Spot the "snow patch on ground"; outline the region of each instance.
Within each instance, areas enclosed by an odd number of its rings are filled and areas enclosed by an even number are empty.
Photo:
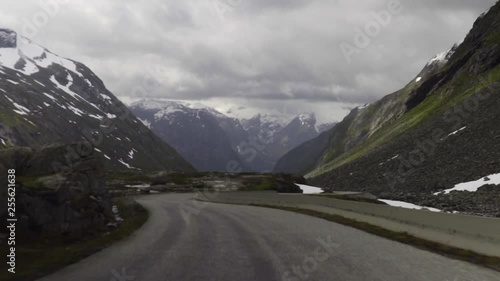
[[[70,70],[76,74],[82,76],[77,70],[76,64],[72,61],[68,59],[62,58],[50,52],[37,44],[26,38],[21,36],[17,36],[17,48],[0,48],[0,65],[7,68],[20,72],[26,75],[31,75],[38,72],[40,68],[46,68],[53,64],[57,64],[65,68]],[[15,66],[19,61],[24,61],[23,69],[16,69]]]
[[[112,99],[108,96],[104,94],[100,94],[101,97],[105,100],[110,100]]]
[[[6,95],[6,98],[17,108],[14,110],[12,110],[16,113],[22,115],[28,115],[32,112],[27,108],[18,104],[8,97]]]
[[[440,192],[434,193],[434,195],[438,195],[442,193],[447,194],[448,194],[453,191],[464,191],[475,192],[481,187],[488,184],[499,185],[500,183],[500,172],[499,174],[495,174],[487,176],[475,181],[466,182],[455,185],[455,187]]]
[[[379,199],[379,201],[383,202],[389,205],[394,207],[398,207],[408,209],[424,210],[425,209],[434,212],[441,212],[441,210],[434,208],[420,206],[413,204],[401,201],[387,200],[383,199]]]
[[[68,106],[68,110],[69,108],[75,115],[79,116],[83,116],[84,112],[73,106]]]
[[[323,192],[323,189],[321,188],[307,185],[299,184],[295,184],[300,187],[300,188],[303,192],[303,194],[318,194]]]
[[[417,77],[415,81],[416,82],[420,82],[422,79],[422,77]]]
[[[361,106],[356,107],[360,110],[364,109],[370,106],[370,104],[368,103]]]
[[[51,95],[46,93],[43,93],[44,95],[54,101],[56,101],[58,100]]]
[[[98,115],[88,114],[89,117],[94,118],[100,120],[101,120],[105,117]]]
[[[468,127],[465,127],[467,126],[463,127],[449,134],[448,136],[452,136],[455,135],[460,132],[466,129]]]
[[[139,117],[139,119],[147,128],[151,129],[151,122],[145,119],[140,119]]]
[[[40,85],[44,87],[46,87],[46,85],[40,82],[35,79],[34,81]]]
[[[118,161],[119,162],[125,166],[129,169],[138,169],[125,162],[124,161],[124,160],[120,158]]]
[[[137,152],[135,149],[131,149],[133,150],[129,151],[128,156],[130,159],[134,159],[134,155],[136,151]]]

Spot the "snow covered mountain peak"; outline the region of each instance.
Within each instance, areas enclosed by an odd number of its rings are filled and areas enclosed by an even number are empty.
[[[75,62],[68,59],[57,56],[41,46],[27,38],[17,35],[16,32],[8,29],[0,29],[0,66],[20,72],[26,75],[31,75],[40,72],[40,69],[44,69],[54,64],[58,65],[73,72],[81,77],[83,76],[77,69]]]
[[[215,109],[204,105],[199,103],[193,103],[167,100],[163,99],[144,99],[134,103],[130,105],[131,108],[139,108],[147,110],[157,111],[155,115],[157,119],[163,119],[167,118],[172,114],[177,112],[194,113],[200,111],[204,111],[209,113],[213,116],[219,118],[228,118],[227,116],[221,113]]]
[[[147,110],[160,110],[168,108],[180,108],[181,106],[180,104],[172,101],[160,99],[144,99],[137,102],[131,104],[131,107],[140,107]]]
[[[114,170],[193,170],[190,164],[180,157],[175,150],[141,124],[139,120],[130,113],[129,109],[108,90],[102,81],[84,64],[60,57],[28,39],[18,35],[12,30],[0,29],[0,113],[0,149],[15,146],[32,146],[51,145],[55,143],[88,143],[97,151],[106,168]]]
[[[271,114],[258,114],[251,119],[259,119],[262,125],[263,124],[269,124],[273,123],[279,125],[280,127],[284,127],[288,124],[293,120],[295,116],[280,114],[275,114],[269,113]]]
[[[451,57],[456,51],[458,47],[461,44],[454,44],[453,47],[446,51],[438,54],[433,57],[427,64],[426,66],[437,65],[444,65]]]
[[[302,124],[308,123],[309,124],[314,124],[316,121],[316,117],[314,113],[303,113],[298,116],[298,117]]]

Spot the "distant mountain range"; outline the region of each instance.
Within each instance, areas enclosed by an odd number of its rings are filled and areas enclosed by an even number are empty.
[[[130,106],[131,110],[142,122],[173,147],[200,171],[269,171],[273,169],[276,160],[295,147],[319,135],[314,114],[301,114],[291,119],[287,116],[260,114],[248,119],[231,117],[218,111],[213,108],[198,104],[155,99],[147,99],[136,102]],[[325,130],[331,128],[334,124],[322,124],[321,129]],[[237,115],[235,111],[230,115]]]
[[[372,104],[352,110],[349,115],[332,129],[290,151],[278,161],[274,170],[278,172],[290,172],[306,174],[310,182],[330,190],[354,190],[367,191],[381,196],[433,207],[470,213],[500,216],[500,188],[492,186],[482,188],[476,192],[456,191],[449,194],[438,192],[453,188],[461,183],[483,179],[488,186],[489,175],[500,173],[500,113],[499,109],[500,72],[500,1],[479,18],[463,42],[432,58],[420,73],[403,88]]]
[[[171,147],[154,134],[145,126],[106,88],[101,80],[88,68],[83,64],[57,56],[46,49],[8,29],[0,29],[0,149],[12,147],[38,147],[55,143],[67,143],[84,142],[101,155],[107,169],[114,170],[164,170],[193,171],[192,166],[187,162]],[[73,152],[69,151],[67,157],[71,157]]]

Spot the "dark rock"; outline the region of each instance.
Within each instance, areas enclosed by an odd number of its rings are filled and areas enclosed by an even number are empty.
[[[17,46],[17,35],[15,31],[8,29],[0,28],[0,48],[16,48]]]
[[[17,217],[24,217],[24,225],[28,231],[35,231],[58,234],[74,238],[83,238],[90,229],[96,229],[105,227],[107,223],[113,221],[113,216],[110,197],[105,187],[104,168],[100,158],[91,150],[87,153],[77,152],[77,144],[71,145],[54,145],[35,150],[21,148],[17,149],[9,149],[0,151],[1,165],[16,170],[17,184],[16,188],[17,204]],[[6,214],[1,212],[0,217],[5,218]],[[69,157],[68,151],[76,152]]]
[[[298,185],[288,182],[280,180],[278,180],[276,186],[276,191],[280,193],[303,193],[303,192]]]

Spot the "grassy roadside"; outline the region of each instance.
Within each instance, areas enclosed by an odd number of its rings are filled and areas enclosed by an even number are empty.
[[[263,207],[288,211],[307,215],[348,226],[361,230],[368,233],[413,246],[417,248],[445,256],[451,258],[468,262],[492,269],[500,272],[500,258],[482,255],[471,251],[462,249],[423,239],[413,236],[407,233],[398,232],[385,229],[381,227],[336,215],[328,214],[316,211],[301,208],[281,207],[269,205],[264,205],[252,204],[251,206]]]
[[[16,251],[17,260],[16,263],[16,274],[9,273],[4,269],[0,275],[0,281],[8,280],[13,281],[24,281],[35,280],[79,261],[111,245],[116,242],[125,238],[143,225],[147,221],[148,213],[145,209],[130,198],[121,198],[114,202],[118,207],[120,211],[120,215],[124,218],[124,222],[117,228],[108,232],[103,232],[98,236],[88,240],[80,241],[61,241],[61,237],[30,237],[28,236],[20,238]]]

